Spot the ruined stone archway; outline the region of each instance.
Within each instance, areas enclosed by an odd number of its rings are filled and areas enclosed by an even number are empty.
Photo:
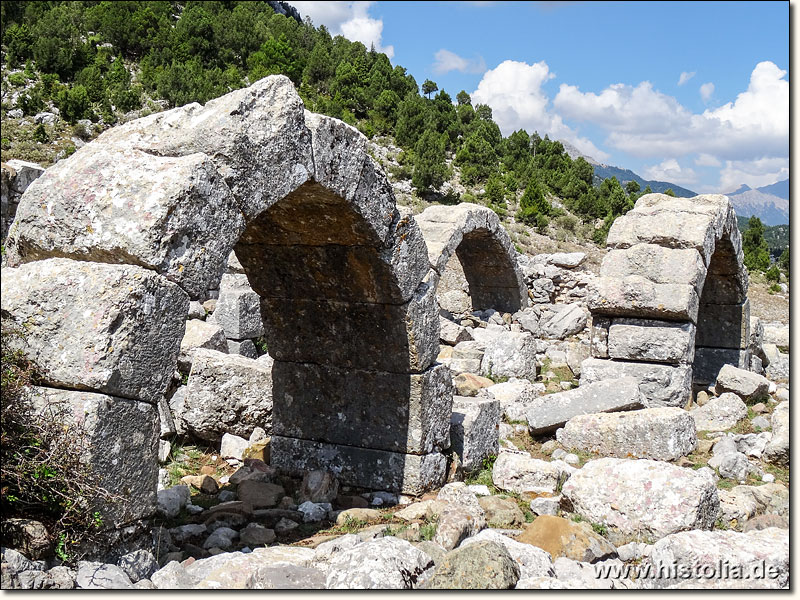
[[[438,347],[438,313],[425,243],[414,219],[400,216],[389,183],[366,151],[366,138],[341,121],[306,112],[289,79],[276,75],[202,105],[194,104],[136,120],[109,131],[45,173],[24,195],[9,237],[9,262],[18,276],[7,302],[4,284],[3,309],[12,319],[27,320],[43,270],[58,267],[65,282],[98,278],[90,293],[115,300],[106,317],[91,311],[67,311],[71,324],[59,316],[37,323],[22,347],[33,354],[47,385],[69,390],[85,390],[151,407],[165,391],[175,367],[189,300],[216,286],[228,253],[234,249],[255,291],[261,296],[270,353],[275,360],[272,463],[291,472],[322,467],[336,471],[345,484],[418,493],[443,482],[446,461],[440,451],[448,447],[452,389],[448,369],[434,363]],[[62,302],[81,304],[79,285],[72,296],[66,282]],[[70,353],[53,351],[71,345]]]
[[[461,264],[468,284],[473,310],[495,309],[502,312],[515,313],[527,305],[527,289],[516,262],[516,253],[510,238],[494,212],[489,208],[469,203],[464,203],[454,206],[431,206],[415,217],[426,243],[430,261],[434,274],[434,286],[444,273],[449,261],[456,256]]]
[[[582,366],[582,383],[629,375],[640,379],[640,389],[649,406],[669,405],[678,406],[687,403],[692,385],[705,385],[714,381],[723,364],[730,363],[742,368],[749,368],[749,304],[747,300],[748,276],[744,266],[736,215],[728,198],[721,195],[703,195],[692,198],[675,198],[661,194],[648,194],[637,201],[635,208],[615,221],[608,235],[609,251],[602,263],[599,280],[590,295],[589,306],[593,316],[592,355]]]

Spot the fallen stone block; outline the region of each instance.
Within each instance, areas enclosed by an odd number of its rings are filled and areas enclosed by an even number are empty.
[[[689,413],[694,420],[698,431],[723,431],[733,428],[740,419],[747,417],[747,407],[741,399],[736,394],[728,392],[712,399],[702,406],[695,409]]]
[[[533,379],[537,376],[536,347],[536,340],[532,335],[523,332],[519,333],[511,332],[500,326],[492,326],[485,329],[473,329],[473,335],[476,341],[481,342],[486,346],[481,363],[481,375],[499,377],[517,377]]]
[[[581,386],[604,380],[632,377],[637,381],[643,407],[652,408],[662,406],[673,406],[682,407],[686,405],[691,395],[692,373],[692,368],[687,365],[674,366],[670,365],[647,363],[632,363],[591,358],[581,362]]]
[[[500,406],[497,400],[482,398],[471,398],[460,396],[453,396],[453,411],[450,423],[450,432],[451,446],[461,459],[464,471],[468,473],[478,470],[482,467],[484,459],[497,454],[499,450],[498,426],[500,418]]]
[[[224,332],[217,324],[196,319],[187,320],[185,332],[180,347],[180,352],[178,358],[178,367],[181,372],[186,373],[190,371],[195,349],[202,348],[209,349],[224,353],[228,353],[228,346]]]
[[[789,435],[790,422],[789,415],[789,401],[778,404],[774,411],[771,418],[772,436],[763,453],[763,459],[768,462],[782,466],[788,467],[790,454],[789,447],[790,440]]]
[[[492,475],[492,480],[495,486],[503,490],[512,492],[551,495],[577,470],[561,460],[549,461],[531,458],[529,454],[505,451],[501,451],[494,464]]]
[[[581,386],[572,390],[541,396],[533,400],[526,413],[530,434],[536,435],[552,431],[562,426],[570,419],[579,415],[642,408],[642,402],[637,382],[630,377],[620,379],[600,381]]]
[[[214,320],[224,331],[226,337],[239,340],[259,337],[264,334],[264,327],[261,316],[260,301],[259,295],[248,287],[230,287],[221,289],[220,296],[217,301],[214,313]]]
[[[567,422],[563,429],[558,430],[557,439],[565,448],[572,448],[601,455],[622,458],[645,458],[667,461],[675,460],[692,452],[696,448],[697,442],[695,423],[691,415],[682,409],[671,407],[662,407],[622,412],[584,415],[574,417]]]
[[[715,392],[720,395],[726,392],[732,392],[738,396],[747,403],[754,403],[767,397],[769,393],[770,382],[764,377],[754,373],[737,368],[732,365],[724,365],[717,376],[716,383]]]

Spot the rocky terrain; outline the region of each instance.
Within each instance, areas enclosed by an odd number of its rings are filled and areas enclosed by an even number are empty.
[[[3,521],[2,586],[6,589],[516,589],[788,588],[789,584],[789,312],[772,311],[768,322],[747,313],[747,281],[724,197],[691,199],[692,209],[660,195],[645,196],[609,232],[609,251],[549,239],[477,205],[439,206],[416,197],[398,180],[385,192],[378,165],[391,172],[393,150],[371,148],[374,164],[350,148],[367,149],[365,138],[336,120],[305,112],[289,83],[274,79],[208,104],[170,111],[171,144],[202,151],[130,151],[130,140],[160,148],[158,117],[112,130],[51,172],[25,196],[12,231],[11,266],[4,268],[3,312],[29,327],[26,348],[45,368],[44,381],[30,393],[44,399],[80,393],[83,410],[99,422],[117,423],[111,434],[97,433],[91,460],[114,473],[101,456],[116,443],[143,464],[116,477],[119,488],[150,478],[145,439],[158,445],[158,485],[154,520],[136,513],[137,505],[119,506],[117,542],[76,563],[33,519]],[[327,264],[291,235],[334,235],[308,226],[321,193],[315,187],[268,225],[292,241],[285,274],[268,272],[241,246],[228,250],[271,199],[237,213],[257,180],[285,193],[299,184],[290,177],[311,177],[298,160],[375,222],[397,225],[379,254],[406,288],[384,310],[405,310],[402,352],[405,361],[417,361],[408,374],[409,436],[404,440],[385,405],[351,430],[360,410],[327,414],[285,370],[308,359],[291,351],[346,360],[354,338],[376,336],[348,313],[326,322],[318,308],[304,312],[295,338],[268,337],[294,309],[285,296],[303,288],[308,265]],[[296,426],[321,438],[353,431],[359,447],[393,457],[442,457],[444,485],[415,493],[357,485],[338,459],[290,473],[272,454]],[[142,237],[128,229],[111,242],[102,227],[123,226],[98,210],[91,231],[77,215],[29,198],[80,195],[61,173],[76,164],[88,178],[113,171],[115,189],[143,189],[114,159],[137,160],[169,194],[150,212],[167,215]],[[319,371],[317,391],[343,387],[355,405],[376,367],[398,355],[385,335],[386,355],[360,356],[359,369]],[[696,330],[716,356],[737,356],[702,385],[674,373],[691,373]],[[212,153],[196,123],[223,123],[219,130],[262,135],[260,144]],[[32,165],[14,164],[3,176],[3,203],[11,206],[40,173]],[[257,103],[270,93],[271,118],[286,130],[251,125],[236,107],[253,93]],[[79,372],[70,352],[52,353],[55,335],[108,353]],[[722,329],[714,344],[700,317],[739,308]],[[176,340],[172,358],[140,350],[158,336]],[[436,290],[429,324],[414,307],[421,290]],[[707,274],[730,277],[714,284],[715,298],[695,291]],[[284,166],[271,164],[275,142],[293,153]],[[62,302],[77,287],[93,306]],[[442,432],[436,429],[438,413],[453,389]],[[188,232],[204,241],[187,250],[180,238]],[[203,193],[220,200],[207,220]],[[339,347],[318,332],[323,329],[340,332]],[[134,366],[112,349],[131,346]],[[196,207],[182,215],[176,197]],[[497,308],[472,309],[488,297]],[[126,318],[141,304],[147,317]],[[659,225],[636,229],[650,217]],[[293,408],[286,397],[308,401]],[[366,237],[354,224],[348,235]],[[224,183],[217,172],[237,174]],[[117,281],[135,282],[134,293]],[[220,234],[220,222],[236,225]]]

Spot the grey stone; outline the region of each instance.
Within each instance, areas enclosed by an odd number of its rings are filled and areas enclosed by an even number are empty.
[[[746,402],[754,403],[756,401],[767,397],[769,388],[769,380],[762,376],[738,368],[731,365],[724,365],[717,376],[715,390],[718,395],[728,392],[733,392]]]
[[[97,562],[81,561],[78,565],[76,579],[76,586],[81,589],[132,589],[133,585],[124,571],[119,566]]]
[[[548,262],[558,267],[569,269],[572,269],[582,264],[586,257],[586,254],[582,252],[574,252],[572,253],[556,253],[549,255]]]
[[[153,272],[136,266],[99,264],[56,258],[26,264],[16,269],[3,269],[2,311],[8,315],[9,324],[25,330],[25,336],[11,336],[7,342],[10,349],[19,349],[31,360],[46,385],[86,390],[155,403],[166,390],[174,371],[189,298],[179,287]]]
[[[258,337],[264,334],[264,327],[261,316],[260,301],[259,295],[248,287],[229,287],[221,289],[214,313],[214,320],[224,331],[226,337],[238,340]]]
[[[239,537],[238,532],[228,527],[219,527],[207,538],[203,545],[205,549],[219,548],[223,550],[229,550],[233,545],[235,539]]]
[[[84,451],[81,458],[90,468],[97,483],[112,495],[108,502],[97,499],[91,510],[100,510],[106,526],[117,527],[154,514],[156,510],[156,492],[158,472],[157,455],[160,429],[157,409],[152,404],[100,394],[39,387],[30,387],[30,398],[37,410],[46,410],[58,417],[64,425],[77,425],[79,434],[83,440]]]
[[[384,537],[365,542],[337,554],[332,558],[327,574],[326,589],[411,589],[424,571],[433,565],[432,558],[406,541],[393,537]]]
[[[207,315],[207,311],[199,301],[195,300],[190,301],[189,308],[187,316],[187,320],[192,320],[196,319],[201,320],[205,320]]]
[[[773,344],[780,347],[789,348],[790,342],[790,330],[789,325],[780,323],[764,323],[763,330],[763,342],[769,344]]]
[[[695,326],[691,323],[680,323],[640,319],[613,319],[608,332],[608,356],[613,359],[673,363],[691,364],[694,358],[695,336]]]
[[[183,407],[178,416],[184,423],[188,432],[207,441],[218,442],[226,432],[241,437],[249,437],[256,426],[271,432],[273,403],[272,370],[268,365],[242,357],[205,349],[199,349],[194,351],[194,359],[187,383]]]
[[[180,352],[178,358],[178,368],[185,373],[189,373],[191,368],[194,355],[194,350],[201,348],[209,349],[224,353],[228,353],[228,347],[223,330],[217,324],[195,319],[187,320],[185,333],[180,346]]]
[[[737,422],[747,416],[747,407],[735,393],[727,392],[710,400],[704,405],[695,409],[689,413],[694,419],[698,431],[722,431],[727,430],[735,426]]]
[[[132,583],[136,583],[142,580],[150,578],[158,569],[158,564],[154,556],[149,552],[145,550],[138,550],[122,556],[116,563],[126,574]]]
[[[237,496],[239,500],[255,508],[270,507],[276,507],[285,494],[284,488],[280,485],[255,479],[247,479],[238,483],[237,492]]]
[[[749,456],[760,458],[772,437],[772,433],[767,432],[756,434],[748,434],[738,435],[734,437],[737,450]]]
[[[515,586],[520,577],[520,568],[504,546],[494,541],[486,540],[463,546],[450,552],[441,559],[430,579],[424,585],[424,589],[509,589]]]
[[[610,318],[592,315],[591,338],[590,342],[591,346],[591,356],[597,358],[608,358],[608,336],[611,322]]]
[[[525,412],[534,400],[545,393],[545,387],[543,383],[533,383],[525,379],[512,378],[507,381],[490,386],[483,393],[499,401],[501,411],[506,419],[517,421],[525,420]]]
[[[464,327],[447,319],[440,317],[440,340],[444,343],[453,346],[464,341],[469,341],[473,339],[469,328]]]
[[[283,590],[288,589],[325,589],[325,575],[320,571],[313,568],[289,564],[276,563],[275,565],[259,567],[257,571],[252,575],[246,586],[249,589]]]
[[[604,380],[631,377],[637,380],[642,404],[646,408],[652,408],[662,406],[675,406],[682,407],[686,405],[690,397],[691,392],[692,368],[684,365],[678,366],[660,364],[621,362],[591,358],[584,361],[581,365],[581,386]]]
[[[303,514],[303,522],[318,522],[326,518],[331,509],[331,505],[328,503],[317,503],[306,501],[298,506],[297,510]]]
[[[500,406],[497,400],[482,398],[469,398],[456,395],[453,399],[453,412],[451,418],[451,446],[461,459],[463,467],[466,472],[472,472],[480,469],[485,459],[498,453],[499,447],[498,426],[500,418]]]
[[[789,402],[782,402],[776,406],[772,414],[771,420],[772,436],[763,453],[763,459],[768,462],[782,466],[789,467],[790,447],[789,448],[790,439]]]
[[[530,510],[536,515],[551,515],[558,516],[561,497],[559,494],[558,496],[536,498],[530,501]]]
[[[678,585],[719,584],[725,589],[742,584],[746,589],[759,588],[782,588],[789,584],[789,536],[787,530],[770,528],[765,530],[742,533],[734,531],[689,531],[676,533],[656,542],[646,563],[651,565],[649,577],[643,578],[643,588],[670,588]]]
[[[561,461],[556,460],[551,462],[532,458],[526,453],[521,453],[501,451],[494,464],[492,475],[492,479],[495,486],[509,492],[542,494],[547,493],[553,494],[577,469]]]
[[[603,458],[589,462],[572,474],[562,488],[563,499],[576,512],[591,522],[604,524],[624,536],[645,535],[657,539],[679,531],[694,529],[709,529],[713,527],[719,510],[719,502],[715,485],[707,477],[692,470],[649,459],[631,460],[612,458]]]
[[[716,455],[709,460],[708,465],[717,469],[720,476],[727,479],[731,479],[740,481],[744,481],[752,468],[745,454],[737,451],[720,455]]]
[[[494,326],[490,328],[473,330],[473,336],[475,340],[485,345],[484,355],[481,361],[480,374],[486,376],[491,375],[497,377],[517,377],[533,379],[536,375],[536,343],[532,335],[523,332],[519,333],[510,332],[499,326]]]
[[[174,518],[180,513],[181,509],[190,502],[190,492],[188,487],[184,485],[178,485],[157,492],[157,511],[164,516],[168,518]]]
[[[766,376],[775,380],[789,379],[789,355],[780,351],[776,345],[764,343],[763,346],[764,353],[768,360],[768,365],[766,369]]]
[[[754,428],[764,430],[770,429],[771,427],[770,421],[765,417],[762,414],[752,419],[751,423]]]
[[[563,425],[570,419],[578,415],[641,408],[642,402],[639,387],[632,376],[620,379],[600,381],[583,385],[575,389],[539,397],[532,402],[526,413],[530,433],[534,435],[551,431]]]
[[[250,523],[245,527],[239,533],[241,543],[254,547],[259,546],[268,545],[275,541],[276,538],[275,533],[272,529],[269,529],[258,523]]]
[[[238,340],[226,339],[227,353],[234,355],[239,355],[249,359],[256,359],[258,355],[255,345],[251,339]]]
[[[682,409],[671,407],[663,407],[623,412],[575,416],[567,422],[564,428],[557,430],[557,439],[563,446],[601,455],[622,458],[647,458],[666,461],[675,460],[692,452],[696,448],[697,442],[695,423],[691,415]]]
[[[554,339],[563,339],[576,334],[583,330],[586,326],[589,317],[589,313],[584,307],[579,304],[574,304],[570,305],[565,305],[556,311],[550,311],[548,318],[544,318],[539,322],[538,335],[542,337]]]
[[[330,503],[334,501],[338,494],[339,490],[339,482],[331,472],[322,470],[313,470],[304,475],[300,490],[298,493],[298,498],[301,502],[308,501],[316,503]]]
[[[249,445],[248,440],[232,434],[226,433],[221,437],[220,456],[227,458],[232,458],[242,460],[244,451]]]

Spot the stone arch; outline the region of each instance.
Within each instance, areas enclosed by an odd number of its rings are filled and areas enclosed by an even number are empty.
[[[640,389],[649,405],[685,405],[693,385],[706,385],[714,381],[722,365],[729,363],[749,369],[749,304],[747,299],[748,275],[743,263],[741,240],[733,207],[727,197],[720,195],[702,195],[691,198],[675,198],[661,194],[648,194],[638,200],[633,210],[615,221],[608,235],[608,253],[602,263],[600,276],[590,294],[589,307],[593,315],[592,356],[582,367],[582,382],[631,375],[640,379]]]
[[[273,368],[272,464],[292,473],[322,467],[337,472],[343,484],[416,493],[444,482],[453,386],[447,368],[434,362],[438,349],[438,311],[425,242],[414,219],[400,215],[387,178],[368,154],[366,137],[341,121],[308,112],[287,77],[272,76],[202,105],[192,104],[133,121],[108,131],[47,171],[23,196],[9,239],[9,264],[17,275],[14,294],[3,294],[3,314],[21,321],[34,310],[35,291],[25,287],[44,269],[61,269],[64,281],[98,279],[90,293],[116,302],[98,333],[94,312],[67,311],[72,322],[41,323],[22,344],[45,375],[46,385],[71,390],[84,390],[153,405],[164,394],[175,367],[189,299],[217,286],[228,254],[233,248],[262,304]],[[52,349],[70,343],[75,349],[67,358]],[[66,301],[80,302],[65,289]]]
[[[511,240],[494,211],[486,207],[469,203],[464,203],[454,206],[431,206],[415,217],[426,243],[430,262],[433,270],[432,279],[436,286],[452,257],[456,256],[461,264],[468,284],[474,310],[495,309],[502,312],[515,313],[527,305],[527,290],[516,260],[516,251]]]

